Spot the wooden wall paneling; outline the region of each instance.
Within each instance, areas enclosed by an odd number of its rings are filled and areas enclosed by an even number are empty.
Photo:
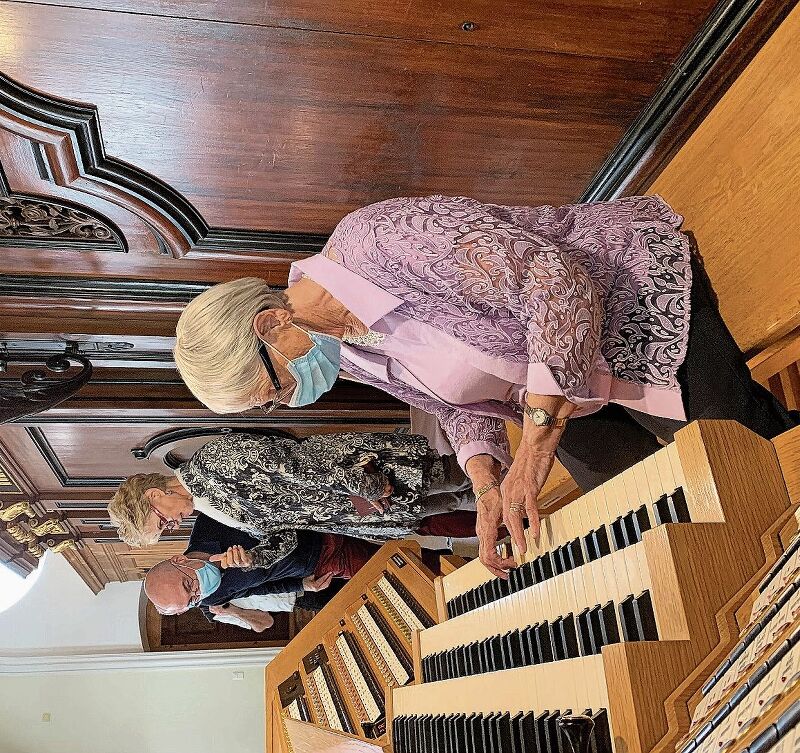
[[[581,201],[609,200],[624,194],[631,195],[647,193],[648,188],[747,65],[795,4],[796,0],[762,0],[757,3],[717,3],[701,28],[674,64],[672,72],[665,78],[657,92],[615,148],[582,195]]]
[[[649,189],[664,196],[686,218],[685,227],[693,231],[719,299],[721,311],[739,344],[746,351],[757,352],[800,324],[800,279],[794,272],[800,265],[800,215],[796,210],[796,194],[800,179],[800,117],[800,8],[796,6]]]
[[[563,54],[620,58],[647,63],[655,57],[668,60],[680,51],[713,6],[709,0],[657,0],[644,6],[634,0],[614,0],[599,7],[590,0],[554,4],[548,7],[516,0],[467,0],[457,5],[399,1],[365,5],[357,0],[345,0],[334,5],[312,0],[283,0],[266,4],[256,0],[235,0],[222,4],[209,0],[194,0],[190,3],[173,0],[78,0],[74,6],[204,20],[228,21],[242,24],[387,37],[409,41],[431,41],[473,46],[542,50]],[[61,5],[60,0],[44,0],[47,5]],[[594,23],[585,23],[590,13]]]
[[[668,63],[447,44],[237,25],[234,34],[228,24],[27,4],[0,4],[0,22],[9,38],[27,42],[0,50],[0,69],[40,91],[98,106],[107,152],[162,179],[192,203],[212,227],[327,234],[350,209],[397,194],[460,193],[505,203],[552,203],[574,199],[668,70]],[[91,25],[91,39],[80,33]]]

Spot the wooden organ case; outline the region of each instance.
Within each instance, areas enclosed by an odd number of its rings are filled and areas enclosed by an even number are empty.
[[[732,710],[731,695],[748,686],[747,667],[763,678],[785,678],[774,704],[782,730],[797,720],[797,648],[785,649],[770,670],[761,668],[766,637],[785,643],[797,628],[797,553],[765,550],[764,541],[792,511],[774,446],[732,421],[703,421],[679,430],[673,443],[622,474],[543,519],[539,542],[528,537],[528,550],[506,580],[495,578],[475,560],[436,581],[439,624],[420,632],[414,644],[418,683],[393,690],[391,704],[393,753],[567,753],[571,747],[561,727],[579,715],[591,731],[586,748],[594,753],[641,753],[682,749],[684,753],[742,750],[732,725],[743,718]],[[756,602],[754,625],[768,613],[778,621],[760,630],[762,655],[753,648],[735,649],[729,668],[698,704],[690,731],[685,684],[689,677],[698,691],[714,668],[707,666],[723,635],[716,618],[768,568],[765,559],[784,563]],[[778,721],[767,724],[774,743]],[[752,664],[740,664],[745,653]]]
[[[364,749],[378,749],[387,743],[387,695],[391,689],[414,681],[412,639],[418,631],[435,625],[437,611],[433,574],[419,559],[420,546],[412,541],[397,541],[385,544],[357,574],[281,652],[268,666],[266,671],[267,749],[270,753],[297,753],[301,750],[323,750],[319,739],[346,739],[353,745],[363,740]]]

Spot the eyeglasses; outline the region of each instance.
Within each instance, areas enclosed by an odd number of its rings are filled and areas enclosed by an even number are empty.
[[[265,414],[270,414],[279,406],[278,398],[282,391],[282,386],[278,378],[277,373],[268,353],[267,346],[262,342],[259,348],[259,355],[275,390],[275,396],[270,403],[259,406],[261,411]]]
[[[187,608],[197,607],[200,603],[202,599],[199,587],[199,581],[196,572],[193,568],[188,568],[192,571],[190,576],[179,565],[170,560],[170,564],[174,567],[186,577],[184,580],[183,585],[189,597]]]
[[[161,525],[161,529],[167,531],[175,530],[179,525],[178,521],[166,517],[154,506],[150,503],[150,509],[157,517]]]

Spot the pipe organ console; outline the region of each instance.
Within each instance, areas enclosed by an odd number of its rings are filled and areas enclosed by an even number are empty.
[[[475,560],[436,581],[439,623],[418,633],[414,662],[418,683],[393,690],[391,704],[393,753],[506,753],[570,751],[562,729],[579,715],[593,731],[585,736],[586,749],[600,753],[645,753],[654,749],[672,750],[687,725],[672,727],[665,703],[720,642],[716,615],[765,564],[761,537],[790,509],[786,488],[773,445],[731,421],[696,422],[677,433],[675,442],[605,484],[543,519],[539,542],[528,535],[528,548],[506,580],[495,578]],[[786,568],[765,583],[753,624],[772,616],[747,647],[736,648],[726,671],[708,691],[683,752],[731,750],[733,714],[729,692],[748,686],[753,677],[773,684],[749,701],[753,710],[769,699],[778,677],[796,677],[798,651],[785,635],[787,620],[797,622],[796,585],[790,596],[786,579],[796,581],[795,555],[786,553]],[[796,704],[769,727],[772,740],[797,717]],[[783,641],[772,664],[757,651],[778,637]],[[754,671],[750,681],[742,679],[747,667]]]
[[[493,577],[477,560],[452,570],[434,582],[404,541],[388,544],[267,669],[274,751],[382,751],[396,753],[726,753],[800,753],[800,546],[797,505],[792,508],[774,446],[732,421],[704,421],[683,428],[670,445],[605,484],[544,518],[538,542],[527,533],[527,550],[506,580]]]
[[[432,572],[419,560],[419,544],[409,541],[387,543],[267,667],[267,748],[274,753],[289,753],[303,749],[319,750],[324,730],[345,735],[350,739],[382,745],[387,743],[386,699],[389,690],[413,682],[412,637],[435,624],[437,612]]]

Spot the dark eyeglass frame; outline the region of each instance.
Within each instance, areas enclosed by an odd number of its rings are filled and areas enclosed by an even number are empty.
[[[178,528],[180,524],[179,521],[164,516],[154,505],[150,504],[149,506],[151,511],[155,514],[162,525],[162,531],[172,531]]]
[[[193,571],[192,575],[187,574],[180,565],[170,560],[170,564],[178,570],[183,575],[192,579],[192,576],[197,584],[198,592],[189,594],[189,600],[187,608],[193,608],[198,606],[202,600],[199,590],[199,579],[197,576],[196,571],[192,568],[188,568]]]
[[[264,414],[272,413],[278,406],[277,398],[282,393],[282,387],[273,363],[268,353],[267,346],[262,342],[259,348],[259,355],[276,393],[274,397],[269,405],[265,404],[259,406],[261,410]]]

